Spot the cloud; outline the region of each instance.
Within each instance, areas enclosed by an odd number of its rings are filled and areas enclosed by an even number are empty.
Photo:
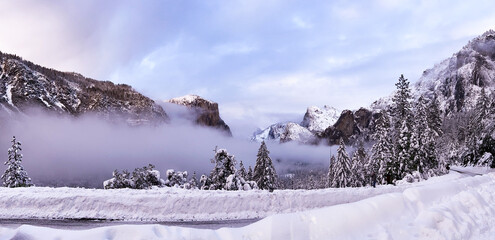
[[[152,163],[163,173],[168,169],[185,170],[191,172],[196,171],[198,175],[209,174],[213,166],[210,161],[214,156],[213,149],[217,146],[221,148],[225,148],[246,166],[254,166],[259,143],[254,143],[244,139],[228,138],[216,130],[191,125],[183,121],[157,127],[130,127],[126,125],[112,124],[96,118],[88,116],[75,119],[70,117],[50,116],[42,114],[29,114],[29,116],[22,116],[15,121],[2,121],[0,144],[0,149],[5,149],[5,154],[1,155],[3,160],[7,157],[7,149],[10,145],[11,136],[15,135],[18,140],[22,142],[23,164],[26,170],[35,183],[39,185],[101,187],[103,180],[110,178],[114,169],[126,169],[130,170]],[[276,144],[268,143],[271,158],[275,161],[277,170],[281,173],[295,162],[307,162],[315,164],[327,164],[329,147],[323,146],[305,146],[294,144]],[[179,109],[172,110],[169,108],[172,117],[187,113]],[[0,171],[4,172],[5,167],[1,166]]]

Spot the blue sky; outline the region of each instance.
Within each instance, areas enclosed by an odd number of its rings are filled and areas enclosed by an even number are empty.
[[[413,82],[418,79],[423,71],[456,52],[472,38],[495,26],[495,1],[437,1],[387,0],[365,1],[271,1],[267,0],[191,1],[35,1],[17,0],[0,2],[0,51],[17,54],[36,63],[64,71],[74,71],[96,79],[129,84],[152,99],[163,100],[187,94],[197,94],[219,103],[222,117],[241,135],[246,135],[257,127],[265,127],[271,123],[284,120],[300,121],[307,107],[329,105],[341,109],[355,109],[361,106],[368,106],[373,100],[390,94],[398,77],[402,73]]]

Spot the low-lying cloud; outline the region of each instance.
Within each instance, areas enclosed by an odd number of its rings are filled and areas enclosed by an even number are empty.
[[[195,171],[198,177],[202,174],[209,174],[213,166],[210,160],[214,157],[214,147],[225,148],[231,153],[235,155],[237,162],[242,160],[245,166],[254,166],[259,145],[258,143],[243,139],[225,137],[222,133],[214,129],[196,126],[182,122],[174,122],[160,126],[129,127],[124,124],[116,124],[101,120],[95,117],[82,117],[78,118],[54,116],[49,116],[42,114],[21,117],[15,121],[5,121],[1,124],[0,149],[5,149],[4,154],[0,153],[0,160],[7,160],[7,150],[11,145],[10,141],[13,135],[22,143],[23,165],[35,184],[53,186],[74,186],[101,187],[102,181],[111,177],[114,169],[127,169],[131,171],[135,168],[144,166],[150,163],[155,165],[157,169],[163,173],[168,169],[185,170],[191,173]],[[330,146],[306,146],[293,143],[280,144],[276,143],[267,143],[277,169],[281,174],[289,166],[295,162],[306,162],[327,166],[330,153]],[[1,166],[0,171],[5,170],[5,166]]]

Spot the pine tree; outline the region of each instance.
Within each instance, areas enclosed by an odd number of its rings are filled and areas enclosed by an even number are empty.
[[[196,172],[194,171],[192,176],[189,182],[191,190],[192,189],[197,189],[198,187],[198,182],[196,174]]]
[[[21,149],[21,143],[15,139],[15,135],[12,140],[12,147],[8,149],[8,160],[3,164],[8,166],[1,178],[3,181],[3,186],[8,187],[27,187],[32,186],[31,180],[28,176],[22,165],[22,159],[23,155],[19,152],[23,149]]]
[[[277,175],[271,159],[269,156],[269,152],[264,141],[263,141],[258,151],[256,163],[253,174],[253,181],[255,181],[260,190],[261,189],[273,191],[276,188],[277,180]]]
[[[490,109],[488,109],[487,105],[489,101],[484,88],[482,88],[474,109],[472,109],[468,115],[468,122],[465,131],[465,145],[467,149],[465,150],[463,163],[466,165],[469,164],[476,164],[481,157],[480,148],[481,143],[484,136],[483,133],[485,129],[486,125],[487,118],[490,113]]]
[[[391,184],[396,178],[395,172],[399,171],[397,161],[393,160],[394,152],[393,144],[391,141],[391,135],[392,135],[390,122],[390,118],[386,111],[381,111],[381,115],[379,119],[377,119],[376,128],[375,134],[371,137],[376,141],[372,147],[371,152],[371,156],[370,161],[367,168],[368,170],[368,174],[371,176],[375,175],[377,182]]]
[[[351,159],[351,186],[354,187],[360,187],[366,184],[365,179],[366,175],[365,170],[365,165],[367,161],[368,163],[368,156],[362,142],[359,142],[357,150],[353,153],[353,157]]]
[[[426,100],[422,97],[420,97],[416,105],[415,110],[415,128],[413,132],[412,141],[414,152],[414,166],[416,166],[416,170],[421,173],[423,177],[427,178],[428,176],[426,173],[438,168],[437,154],[436,149],[436,138],[440,134],[429,126],[436,127],[429,123],[429,116],[431,116],[428,109],[431,104],[429,105]]]
[[[229,154],[226,149],[215,149],[215,156],[212,162],[216,164],[210,175],[211,182],[210,189],[213,190],[224,189],[227,179],[230,175],[235,173],[235,161],[234,156]]]
[[[242,161],[240,161],[239,166],[239,168],[237,172],[237,176],[238,176],[246,180],[247,180],[247,174],[246,170]]]
[[[339,147],[337,150],[337,157],[334,168],[334,175],[332,185],[332,187],[341,188],[342,188],[350,186],[351,170],[351,166],[350,159],[346,151],[346,150],[343,139],[341,137]]]
[[[246,176],[246,180],[249,181],[253,181],[253,170],[251,166],[249,166],[248,169],[248,171]]]
[[[398,162],[400,168],[394,174],[399,178],[401,178],[415,170],[416,166],[414,160],[414,149],[411,148],[413,123],[413,115],[411,107],[411,98],[412,98],[408,80],[407,81],[402,74],[396,84],[397,90],[393,98],[393,103],[391,111],[391,114],[393,118],[393,133],[395,158]]]
[[[334,167],[336,160],[334,155],[332,155],[330,159],[330,163],[328,172],[327,177],[327,187],[332,187],[333,183],[334,175]]]
[[[409,83],[407,79],[406,80],[402,74],[396,84],[397,90],[394,95],[392,99],[393,103],[391,111],[392,111],[392,116],[394,119],[393,123],[396,130],[400,130],[400,127],[402,127],[402,123],[406,120],[410,119],[412,115],[411,106],[411,91],[409,87]]]
[[[442,126],[442,113],[440,109],[439,103],[437,98],[435,96],[430,102],[427,108],[427,120],[429,128],[436,134],[436,137],[439,137],[443,135]]]

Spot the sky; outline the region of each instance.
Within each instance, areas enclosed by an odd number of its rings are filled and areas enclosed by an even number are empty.
[[[328,105],[343,110],[369,106],[376,99],[389,95],[394,89],[394,83],[401,74],[413,82],[419,78],[422,72],[456,52],[471,39],[494,27],[495,19],[495,1],[426,0],[420,1],[407,0],[307,1],[234,0],[224,1],[139,1],[123,0],[105,1],[91,0],[81,1],[59,0],[40,1],[30,0],[0,1],[0,51],[15,54],[41,65],[59,70],[77,72],[95,79],[129,84],[142,93],[156,100],[164,100],[188,94],[196,94],[219,103],[221,116],[233,129],[234,134],[247,135],[257,127],[263,127],[279,121],[301,121],[307,107]]]

